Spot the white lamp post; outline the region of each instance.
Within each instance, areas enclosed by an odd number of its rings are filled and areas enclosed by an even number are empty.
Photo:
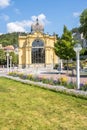
[[[62,62],[62,58],[60,61],[60,71],[62,74],[63,63]]]
[[[53,55],[51,55],[52,65],[52,70],[54,66],[53,59]]]
[[[10,70],[12,66],[12,56],[10,56]]]
[[[7,57],[7,71],[9,67],[9,54],[8,51],[6,55]]]
[[[76,51],[77,64],[77,89],[80,89],[80,70],[79,57],[79,52],[80,52],[82,48],[80,44],[79,43],[75,45],[74,48],[75,53]]]

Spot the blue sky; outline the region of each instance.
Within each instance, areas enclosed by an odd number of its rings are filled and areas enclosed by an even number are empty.
[[[30,32],[30,28],[33,21],[34,22],[37,17],[41,21],[44,26],[45,33],[53,34],[55,31],[60,37],[63,31],[63,26],[66,25],[69,30],[70,30],[75,27],[77,27],[80,25],[79,20],[79,16],[83,10],[87,8],[87,0],[0,0],[0,34],[4,33],[22,31]]]

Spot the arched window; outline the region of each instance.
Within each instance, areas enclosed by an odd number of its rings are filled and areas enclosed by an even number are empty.
[[[45,53],[44,42],[42,40],[38,39],[34,40],[34,42],[32,44],[32,63],[45,63]]]

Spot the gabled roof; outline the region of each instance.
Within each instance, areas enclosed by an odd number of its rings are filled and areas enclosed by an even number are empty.
[[[14,50],[14,47],[11,45],[7,45],[9,46],[4,47],[4,50]]]

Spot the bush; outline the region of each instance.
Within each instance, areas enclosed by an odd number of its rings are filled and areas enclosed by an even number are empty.
[[[54,69],[56,69],[60,66],[58,64],[55,64]]]
[[[87,91],[87,83],[83,84],[80,84],[80,90]]]
[[[76,84],[72,82],[69,83],[65,86],[69,89],[76,89]]]
[[[58,83],[65,86],[66,84],[67,86],[68,78],[66,76],[65,77],[61,77],[58,79]]]
[[[9,75],[14,77],[18,77],[20,75],[16,72],[9,72]]]
[[[23,73],[20,73],[19,76],[22,80],[24,76]]]
[[[32,80],[33,80],[33,75],[29,74],[28,76],[27,74],[27,79]]]

